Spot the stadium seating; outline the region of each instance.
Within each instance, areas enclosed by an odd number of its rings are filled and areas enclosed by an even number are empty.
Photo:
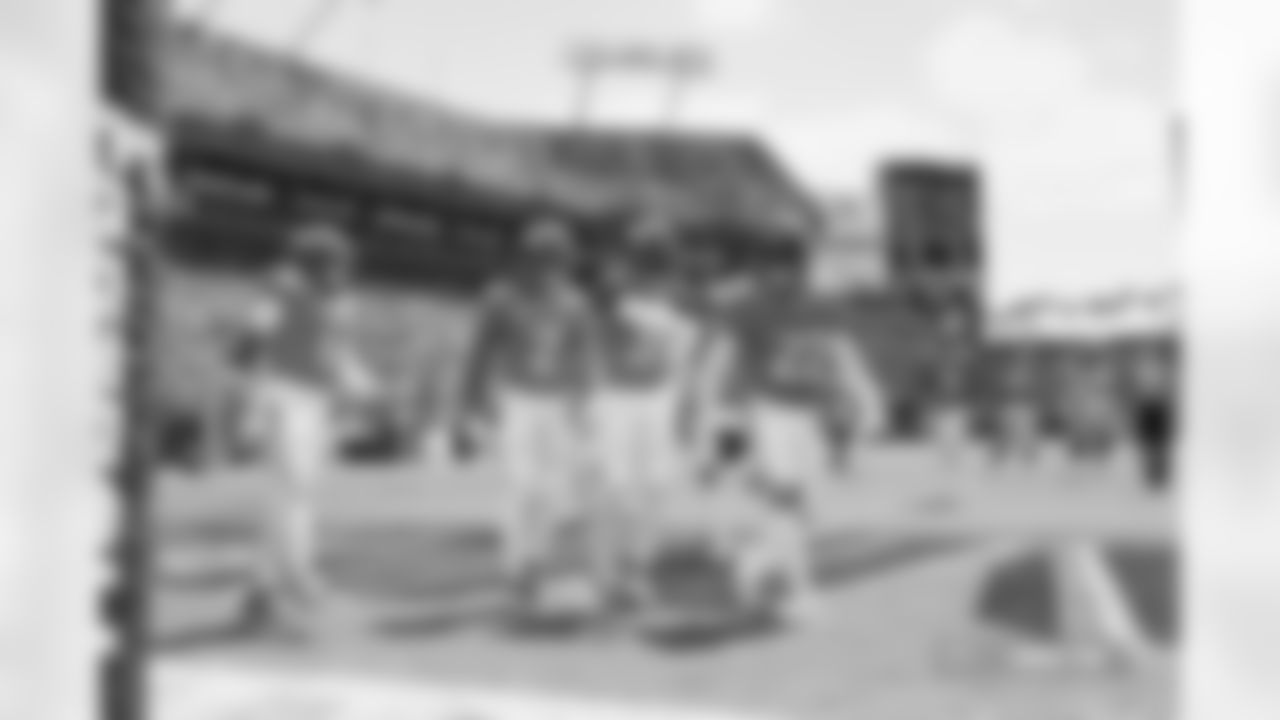
[[[419,427],[430,421],[444,385],[456,368],[469,329],[468,310],[460,302],[424,293],[363,286],[357,293],[357,311],[361,319],[354,337],[360,356],[379,383],[378,397],[353,427],[352,449],[363,457],[409,452]],[[172,461],[180,456],[232,455],[220,417],[233,387],[228,365],[230,329],[241,320],[255,296],[253,276],[199,272],[171,267],[162,281],[161,298],[159,394],[164,427],[157,429]]]
[[[402,189],[424,184],[445,186],[488,202],[533,202],[575,215],[597,217],[635,211],[641,205],[694,225],[724,223],[760,229],[773,236],[811,233],[819,219],[818,210],[778,160],[757,138],[722,133],[612,132],[500,122],[461,113],[439,105],[374,88],[360,81],[200,27],[175,22],[164,36],[166,110],[173,119],[178,149],[193,135],[210,142],[221,136],[224,154],[233,154],[241,143],[327,163],[347,175],[395,181]]]

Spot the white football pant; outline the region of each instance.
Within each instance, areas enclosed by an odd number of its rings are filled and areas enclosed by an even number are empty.
[[[336,452],[337,439],[335,409],[329,394],[321,388],[279,377],[260,378],[256,393],[255,421],[263,434],[264,446],[272,476],[263,537],[267,582],[286,591],[310,593],[318,590],[318,487],[331,469]]]
[[[756,401],[744,408],[744,417],[755,465],[774,483],[781,483],[807,497],[830,474],[830,452],[824,426],[816,413],[806,407],[779,402]]]
[[[507,389],[499,399],[495,449],[504,488],[501,526],[504,567],[508,572],[520,575],[530,570],[532,565],[546,561],[557,532],[576,510],[578,488],[584,471],[581,454],[587,441],[573,415],[572,402],[562,395],[534,393]]]

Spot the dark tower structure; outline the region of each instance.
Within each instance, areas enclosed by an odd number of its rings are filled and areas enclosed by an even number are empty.
[[[901,414],[917,416],[942,403],[974,401],[974,372],[983,332],[984,236],[982,186],[979,170],[971,165],[928,160],[907,159],[885,164],[879,181],[884,214],[889,287],[898,311],[902,347],[898,354],[904,363],[895,394]]]

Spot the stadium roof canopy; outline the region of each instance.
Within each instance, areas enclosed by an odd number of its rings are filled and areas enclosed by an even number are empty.
[[[425,101],[410,99],[202,28],[176,24],[166,33],[164,53],[165,110],[180,143],[198,137],[229,149],[270,148],[311,159],[329,157],[348,177],[359,166],[372,175],[382,171],[396,173],[404,181],[451,188],[486,198],[532,203],[594,216],[611,216],[651,208],[675,220],[696,225],[740,227],[765,233],[809,235],[820,222],[818,209],[767,148],[751,136],[662,132],[585,131],[497,122],[468,116]]]

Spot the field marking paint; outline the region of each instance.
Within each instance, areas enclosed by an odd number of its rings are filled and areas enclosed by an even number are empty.
[[[367,678],[330,672],[306,672],[256,667],[233,667],[224,662],[168,661],[153,666],[152,714],[165,720],[228,720],[250,717],[294,720],[385,720],[389,718],[413,718],[417,720],[654,720],[779,720],[765,716],[637,703],[576,698],[564,695],[451,684],[447,686],[426,683]]]
[[[1141,659],[1153,656],[1154,651],[1137,618],[1134,604],[1122,590],[1114,568],[1109,568],[1101,547],[1096,543],[1075,543],[1065,548],[1065,558],[1071,571],[1070,576],[1074,578],[1088,603],[1088,610],[1096,615],[1107,643],[1128,654]]]

